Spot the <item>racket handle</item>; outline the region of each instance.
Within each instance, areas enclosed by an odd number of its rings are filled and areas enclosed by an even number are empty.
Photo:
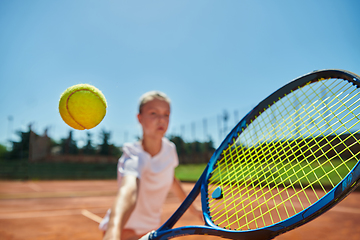
[[[139,240],[150,240],[150,234],[155,231],[152,231],[148,233],[140,238]]]

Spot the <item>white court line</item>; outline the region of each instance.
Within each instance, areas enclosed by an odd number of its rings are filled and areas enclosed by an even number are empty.
[[[84,208],[81,212],[81,214],[98,223],[100,223],[102,220],[103,219],[99,216],[85,209]]]
[[[39,185],[32,182],[30,184],[29,182],[27,186],[33,190],[37,192],[40,192],[42,189]]]
[[[73,209],[71,210],[53,210],[47,211],[27,212],[6,213],[0,213],[0,219],[17,219],[28,218],[49,217],[63,216],[74,215],[85,215],[82,213],[82,209]],[[91,211],[94,213],[103,213],[107,211],[109,209],[105,208],[101,208],[103,209],[92,209]]]

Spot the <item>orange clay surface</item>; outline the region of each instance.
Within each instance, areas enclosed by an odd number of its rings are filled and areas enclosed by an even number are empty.
[[[116,180],[94,180],[89,181],[0,181],[0,240],[33,240],[38,239],[45,240],[59,240],[64,239],[89,240],[102,239],[102,233],[98,228],[98,223],[81,214],[84,209],[102,217],[112,204],[116,194],[117,188]],[[316,219],[294,230],[277,237],[276,240],[305,240],[320,239],[335,240],[342,239],[351,240],[360,239],[360,192],[354,192],[334,208]],[[162,216],[164,222],[176,209],[181,202],[170,192],[164,207]],[[202,222],[190,213],[185,213],[176,226],[191,225],[202,225]],[[176,239],[221,239],[217,237],[202,236],[187,236]],[[184,188],[189,192],[194,184],[183,183]],[[201,205],[199,196],[195,203]]]

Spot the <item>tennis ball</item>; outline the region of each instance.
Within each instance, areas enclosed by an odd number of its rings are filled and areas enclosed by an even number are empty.
[[[96,126],[101,122],[104,117],[106,113],[107,103],[105,97],[100,90],[93,86],[88,84],[78,84],[68,88],[61,94],[59,102],[59,111],[62,118],[68,125],[75,129],[81,130],[94,128]]]

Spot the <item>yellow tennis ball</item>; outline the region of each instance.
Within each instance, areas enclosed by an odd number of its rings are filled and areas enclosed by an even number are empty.
[[[68,125],[75,129],[81,130],[94,128],[96,126],[101,122],[104,117],[106,113],[107,103],[105,97],[100,90],[93,86],[88,84],[77,84],[65,90],[60,97],[59,104],[59,111],[62,118]]]

